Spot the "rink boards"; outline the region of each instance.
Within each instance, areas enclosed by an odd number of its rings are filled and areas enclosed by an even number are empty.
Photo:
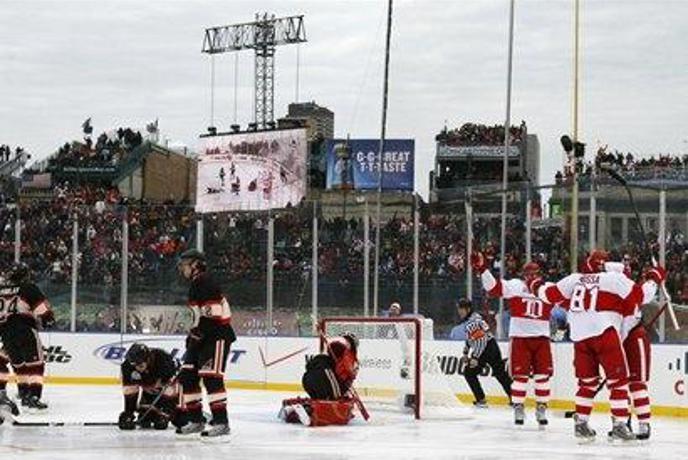
[[[119,365],[127,349],[136,341],[167,350],[180,359],[184,351],[184,336],[152,336],[86,333],[53,333],[41,333],[47,364],[46,378],[48,383],[89,384],[117,384],[119,380]],[[226,377],[229,387],[252,389],[301,391],[300,383],[307,357],[319,352],[317,338],[239,337],[230,352]],[[654,345],[652,349],[652,362],[650,388],[654,414],[688,417],[688,367],[688,345]],[[410,384],[399,376],[402,358],[399,343],[394,340],[362,339],[359,354],[361,368],[358,383],[359,390],[384,393]],[[426,341],[423,345],[423,361],[427,369],[428,360],[437,360],[439,368],[452,392],[465,401],[472,400],[459,363],[463,342],[449,341]],[[553,343],[553,349],[555,374],[552,380],[552,408],[572,409],[576,385],[572,364],[573,351],[571,343]],[[495,379],[489,377],[491,369],[486,369],[481,381],[491,403],[507,403]],[[504,357],[508,356],[508,342],[500,342]],[[596,400],[605,401],[608,393],[604,390]],[[428,384],[437,385],[438,378],[426,378]],[[609,407],[602,403],[596,405],[596,410],[605,410]]]

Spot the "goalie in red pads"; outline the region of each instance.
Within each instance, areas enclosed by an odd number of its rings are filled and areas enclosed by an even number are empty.
[[[309,398],[294,398],[284,400],[279,415],[281,419],[288,423],[301,423],[307,426],[344,425],[352,419],[355,400],[351,395],[352,385],[357,376],[359,367],[357,355],[358,340],[354,334],[346,333],[339,337],[332,338],[327,340],[327,353],[316,355],[307,362],[306,371],[301,379],[304,390],[308,393]]]

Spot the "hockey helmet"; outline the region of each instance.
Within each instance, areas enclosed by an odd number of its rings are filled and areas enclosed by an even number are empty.
[[[358,348],[359,344],[359,340],[353,332],[347,331],[342,334],[342,337],[346,339],[354,350],[355,352]]]
[[[126,353],[125,360],[132,365],[136,366],[145,362],[146,362],[149,354],[149,348],[145,344],[141,343],[134,343]]]
[[[31,271],[27,264],[22,262],[14,263],[7,276],[7,280],[14,284],[21,284],[29,281],[31,277]]]
[[[526,263],[523,267],[523,276],[526,281],[532,280],[540,276],[540,267],[538,263],[533,261]]]
[[[588,273],[599,273],[605,270],[604,264],[609,260],[609,256],[607,252],[600,249],[595,250],[591,251],[586,260],[584,266],[584,271]]]
[[[204,253],[196,249],[192,248],[186,250],[182,252],[177,263],[178,269],[182,264],[187,262],[192,263],[196,262],[201,268],[205,268],[206,264],[206,259]]]

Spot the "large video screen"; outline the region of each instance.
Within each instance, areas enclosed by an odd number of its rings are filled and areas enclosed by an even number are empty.
[[[297,205],[306,194],[306,154],[307,150],[306,129],[279,130],[211,136],[202,138],[198,166],[196,200],[196,211],[202,213],[246,210],[244,211],[263,210],[286,207],[290,204]]]

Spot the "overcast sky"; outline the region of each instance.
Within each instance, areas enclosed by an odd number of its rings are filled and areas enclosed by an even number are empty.
[[[201,52],[204,27],[250,21],[259,10],[282,15],[304,14],[308,41],[300,47],[300,100],[312,100],[333,110],[337,136],[379,137],[386,1],[227,1],[0,1],[0,143],[25,146],[38,158],[45,157],[66,141],[79,138],[82,121],[91,116],[96,132],[121,126],[141,127],[159,117],[162,136],[195,147],[210,118],[210,59]],[[581,138],[593,147],[599,142],[637,154],[688,153],[688,0],[582,0],[582,33]],[[505,115],[508,16],[509,0],[397,1],[394,5],[390,78],[388,137],[416,138],[416,188],[425,196],[434,155],[434,136],[446,123],[452,128],[466,122],[503,123]],[[541,143],[541,183],[549,183],[562,163],[558,138],[572,128],[572,0],[516,0],[513,124],[526,120],[530,132],[538,135]],[[216,57],[216,125],[224,130],[233,122],[234,55],[227,54]],[[276,59],[275,116],[282,116],[295,97],[296,46],[279,47]],[[238,120],[243,126],[253,118],[253,54],[249,51],[238,54]]]

